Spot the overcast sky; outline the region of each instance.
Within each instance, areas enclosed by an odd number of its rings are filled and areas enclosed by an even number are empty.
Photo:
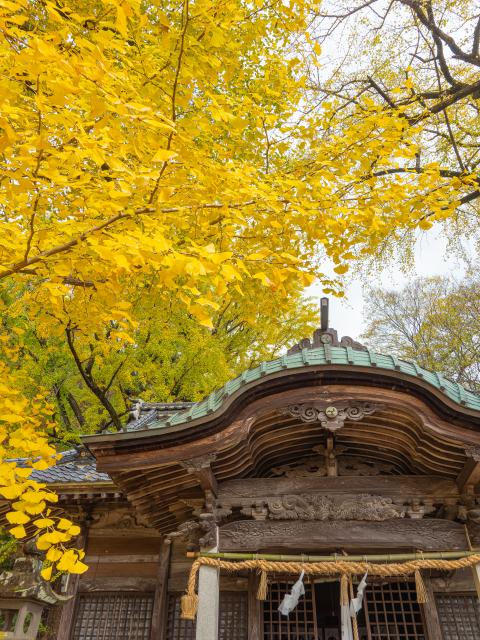
[[[415,264],[411,271],[403,274],[398,265],[392,264],[385,268],[383,272],[375,276],[375,281],[371,280],[370,284],[379,284],[383,287],[399,289],[415,276],[426,276],[443,275],[461,277],[465,270],[465,263],[449,251],[445,240],[439,227],[420,234],[415,249]],[[346,335],[358,340],[366,326],[366,319],[363,314],[363,288],[365,282],[356,277],[350,276],[346,286],[346,295],[345,299],[330,297],[330,326],[338,330],[339,337]],[[322,294],[321,287],[314,285],[306,292],[310,295],[320,298]]]

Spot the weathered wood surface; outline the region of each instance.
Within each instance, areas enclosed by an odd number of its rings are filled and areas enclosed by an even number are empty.
[[[128,555],[157,556],[159,547],[162,539],[160,533],[156,538],[152,537],[142,538],[144,537],[134,537],[128,538],[120,537],[116,537],[112,530],[109,536],[96,537],[94,530],[91,530],[86,552],[88,556],[97,556],[102,558],[120,555]]]
[[[468,458],[462,470],[458,476],[457,481],[458,489],[462,492],[470,487],[474,487],[476,485],[480,482],[480,462],[471,458]]]
[[[396,390],[362,386],[361,381],[356,384],[298,385],[300,378],[295,372],[295,387],[279,392],[276,386],[264,397],[243,404],[222,424],[209,417],[205,419],[208,429],[197,429],[182,441],[183,431],[167,434],[165,430],[150,430],[143,439],[139,434],[121,434],[118,441],[104,438],[99,447],[88,441],[97,455],[99,469],[111,471],[118,486],[148,523],[159,531],[169,533],[190,516],[182,500],[183,495],[194,490],[201,496],[201,485],[214,488],[214,477],[222,492],[224,483],[240,477],[262,477],[268,479],[273,468],[305,460],[324,439],[325,432],[318,423],[304,423],[290,416],[280,415],[281,410],[292,403],[303,403],[320,398],[333,404],[346,400],[381,403],[384,408],[358,422],[347,421],[338,433],[338,444],[345,448],[348,456],[392,466],[396,475],[362,479],[365,485],[355,485],[363,492],[385,495],[382,490],[395,492],[395,483],[403,482],[401,477],[407,474],[430,474],[434,479],[421,497],[432,494],[457,496],[459,491],[451,485],[446,486],[442,479],[456,480],[465,464],[465,444],[480,445],[480,432],[465,427],[438,412],[414,395]],[[182,467],[180,461],[210,454],[217,451],[217,458],[212,464],[213,475],[199,479]],[[283,479],[275,479],[272,484],[277,484],[279,493],[292,493],[291,489],[280,489]],[[405,486],[397,493],[406,492],[412,487]],[[414,487],[411,499],[419,496]],[[344,482],[357,482],[344,476]]]
[[[151,593],[155,591],[156,583],[156,577],[143,578],[135,576],[125,576],[109,577],[90,575],[90,571],[87,571],[82,577],[79,587],[79,592],[86,593],[104,591],[118,592],[131,591],[147,593]]]
[[[263,635],[261,622],[262,608],[262,602],[257,599],[257,594],[259,583],[259,576],[256,574],[249,574],[248,591],[248,640],[262,640]]]
[[[423,578],[427,595],[427,601],[422,606],[423,617],[427,633],[428,640],[443,640],[434,593],[432,582],[429,576],[423,575]]]
[[[166,427],[156,433],[147,432],[121,433],[114,437],[91,436],[86,438],[86,442],[97,458],[101,471],[124,471],[130,468],[144,469],[190,457],[201,456],[232,444],[237,445],[247,436],[252,423],[267,412],[282,409],[289,404],[306,402],[321,398],[333,403],[345,399],[389,403],[393,416],[400,411],[407,411],[420,417],[426,429],[434,434],[459,440],[467,444],[480,444],[480,436],[462,422],[469,424],[478,420],[476,416],[472,418],[472,412],[451,401],[447,396],[420,379],[414,379],[399,372],[370,369],[366,372],[364,367],[331,367],[335,375],[348,373],[351,378],[355,370],[360,374],[356,384],[329,384],[321,371],[316,379],[315,368],[295,371],[296,388],[288,388],[292,383],[292,372],[281,372],[257,382],[252,386],[264,385],[262,397],[258,394],[246,393],[245,387],[226,400],[219,416],[208,416],[177,427]],[[391,378],[391,386],[396,387],[398,382],[408,380],[414,393],[383,388],[386,378]],[[362,386],[362,378],[367,373],[371,383],[372,377],[380,372],[379,387]],[[443,418],[438,399],[444,404],[445,412],[454,411],[461,417],[454,422]],[[436,397],[438,402],[430,404],[414,396],[422,388],[424,399]],[[244,396],[242,405],[233,408],[235,395]],[[285,378],[282,385],[278,385],[278,378]],[[303,377],[305,385],[298,384]],[[319,379],[325,383],[319,388]],[[156,445],[161,442],[162,448]],[[431,409],[436,404],[436,410]]]
[[[329,495],[375,494],[393,498],[410,499],[433,498],[459,498],[459,492],[456,483],[451,479],[434,476],[364,476],[360,477],[344,476],[342,477],[309,477],[287,478],[250,478],[226,481],[219,484],[218,501],[227,500],[232,502],[269,496],[281,496],[285,495],[315,493]]]
[[[73,624],[76,602],[76,597],[80,584],[80,575],[70,574],[68,580],[66,595],[74,596],[62,606],[62,610],[57,622],[57,640],[69,640]],[[81,548],[86,545],[88,533],[84,525],[82,531],[77,541],[78,547]]]
[[[168,587],[168,581],[170,564],[171,550],[172,546],[170,540],[164,540],[160,550],[154,599],[150,637],[150,640],[165,640],[166,626]]]
[[[219,548],[221,552],[254,552],[279,550],[293,553],[344,550],[371,551],[385,549],[391,551],[407,549],[429,551],[464,550],[468,549],[463,525],[450,521],[434,519],[413,520],[409,519],[396,519],[391,521],[369,522],[351,521],[347,522],[325,521],[318,522],[300,521],[239,521],[227,524],[220,528],[220,543]]]

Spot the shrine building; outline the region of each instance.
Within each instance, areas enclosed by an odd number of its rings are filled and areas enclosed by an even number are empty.
[[[39,637],[62,640],[335,640],[357,637],[361,640],[480,640],[480,610],[475,549],[480,547],[480,507],[477,503],[480,478],[480,397],[459,385],[409,362],[373,352],[349,338],[339,339],[335,330],[324,327],[280,357],[243,373],[198,403],[137,403],[123,431],[83,437],[83,446],[65,453],[57,466],[33,474],[60,494],[59,507],[83,528],[79,544],[85,547],[88,571],[51,586],[43,584],[34,569],[28,579],[18,577],[21,566],[37,566],[27,552],[0,579],[0,625],[5,637],[17,640]],[[355,621],[354,636],[349,636],[341,624],[342,584],[350,584],[350,598],[363,575],[341,576],[350,559],[367,571],[363,605]],[[305,593],[288,617],[278,613],[280,603],[298,577],[300,565],[308,567],[303,580]],[[424,563],[396,575],[392,563],[416,561]],[[188,620],[181,617],[181,600],[186,591],[193,610]],[[326,572],[309,573],[308,562],[325,562]],[[192,562],[201,561],[197,568],[187,591]],[[212,561],[232,562],[230,571]],[[389,567],[390,575],[375,570],[378,565]]]

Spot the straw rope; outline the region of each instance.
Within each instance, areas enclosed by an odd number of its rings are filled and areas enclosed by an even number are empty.
[[[351,618],[353,634],[354,640],[359,640],[359,634],[358,623],[356,614],[351,614]],[[350,600],[353,600],[354,596],[353,581],[351,576],[349,576],[348,581],[349,579],[349,584]]]
[[[467,568],[480,563],[480,554],[474,555],[453,560],[431,559],[421,559],[403,562],[381,564],[364,562],[355,562],[344,559],[327,562],[296,562],[268,561],[260,558],[256,559],[237,561],[231,561],[208,557],[199,557],[193,562],[188,580],[186,593],[182,598],[182,618],[194,620],[198,604],[198,597],[195,592],[197,575],[201,566],[207,566],[233,573],[248,570],[267,573],[301,573],[303,570],[306,576],[320,575],[329,576],[351,576],[364,574],[368,570],[369,575],[374,576],[385,577],[415,575],[420,592],[419,599],[423,598],[421,578],[419,571],[423,569],[452,570]]]

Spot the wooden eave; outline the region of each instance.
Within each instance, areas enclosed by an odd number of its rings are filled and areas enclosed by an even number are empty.
[[[312,449],[326,434],[318,423],[307,423],[281,414],[281,409],[288,405],[321,398],[333,403],[345,399],[380,403],[382,409],[358,422],[348,422],[336,435],[337,442],[347,447],[350,455],[392,464],[396,474],[418,475],[456,480],[467,463],[465,445],[480,445],[480,412],[458,404],[423,380],[399,372],[352,366],[324,365],[317,367],[308,366],[269,375],[245,385],[225,399],[220,408],[209,415],[180,425],[84,438],[85,444],[96,457],[98,470],[109,473],[115,483],[142,516],[153,526],[163,532],[171,531],[192,515],[191,501],[202,497],[203,493],[197,478],[182,467],[182,461],[215,452],[217,457],[211,468],[220,491],[224,483],[239,478],[268,477],[272,468],[292,460],[300,461],[312,455]]]
[[[334,385],[359,385],[402,392],[420,400],[435,413],[444,425],[445,435],[449,435],[470,444],[480,444],[480,412],[460,405],[420,378],[416,379],[397,371],[354,366],[332,365],[324,365],[317,367],[306,367],[292,371],[279,372],[246,385],[224,400],[220,408],[209,415],[178,425],[146,429],[141,431],[112,433],[107,435],[84,436],[83,441],[97,459],[97,470],[109,472],[122,466],[121,459],[125,460],[133,454],[157,451],[156,463],[160,462],[162,450],[197,441],[221,433],[223,429],[244,414],[247,407],[257,401],[272,395],[307,387],[324,387]],[[171,456],[165,455],[165,461],[171,460]],[[116,462],[110,459],[116,457]]]

